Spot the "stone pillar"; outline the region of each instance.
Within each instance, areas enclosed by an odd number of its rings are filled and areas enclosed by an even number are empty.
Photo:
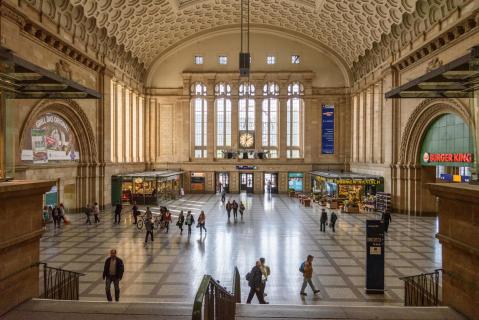
[[[39,296],[39,250],[40,238],[43,233],[41,211],[43,199],[43,194],[50,190],[56,181],[14,181],[0,183],[0,215],[2,223],[0,225],[0,297],[0,316],[26,300]]]
[[[442,288],[443,303],[466,315],[470,319],[479,319],[479,186],[467,184],[442,184],[429,184],[430,192],[439,198],[439,231],[436,236],[442,244],[442,265],[444,270]]]

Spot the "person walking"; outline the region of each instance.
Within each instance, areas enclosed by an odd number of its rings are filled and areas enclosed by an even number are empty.
[[[48,207],[46,206],[43,207],[42,218],[42,225],[44,230],[46,230],[46,228],[49,218],[49,214]]]
[[[227,213],[228,217],[229,220],[230,218],[231,211],[232,209],[232,205],[230,201],[228,199],[228,201],[225,208],[226,208]]]
[[[58,205],[54,205],[56,206],[52,209],[52,216],[54,224],[54,227],[60,227],[60,220],[61,222],[60,214],[60,210]]]
[[[96,223],[100,223],[99,214],[100,216],[100,211],[99,206],[97,202],[94,203],[93,211],[95,222]]]
[[[138,207],[136,204],[136,202],[133,202],[132,211],[132,213],[134,220],[133,224],[137,224],[137,218],[139,214]]]
[[[185,223],[188,227],[188,233],[190,236],[191,232],[191,226],[194,224],[195,220],[192,214],[191,215],[191,211],[188,211],[185,219]]]
[[[337,214],[333,211],[332,211],[330,219],[330,228],[331,228],[334,233],[335,231],[335,224],[337,220]]]
[[[153,216],[152,211],[151,212],[150,207],[146,207],[145,215],[145,219],[147,219],[151,220]]]
[[[303,282],[302,287],[300,293],[300,295],[305,296],[307,295],[304,290],[305,290],[308,284],[309,284],[314,294],[321,292],[314,287],[314,285],[312,281],[312,275],[313,271],[312,262],[314,257],[311,255],[307,255],[307,260],[302,263],[299,270],[303,273]]]
[[[110,257],[105,260],[104,268],[103,273],[103,280],[106,280],[105,287],[106,295],[108,301],[112,302],[111,289],[111,283],[115,284],[114,285],[115,295],[115,301],[118,302],[120,297],[120,290],[119,283],[123,277],[124,271],[124,265],[122,260],[115,255],[117,254],[116,249],[110,249]]]
[[[224,205],[226,197],[226,192],[225,188],[222,188],[221,193],[221,200]]]
[[[269,303],[265,301],[263,296],[261,292],[262,273],[260,268],[261,264],[260,261],[256,261],[255,265],[250,272],[246,275],[246,279],[250,288],[250,291],[247,300],[246,304],[250,304],[255,294],[260,304],[267,304]]]
[[[234,219],[236,220],[237,218],[238,209],[239,205],[238,204],[234,199],[232,205]]]
[[[245,207],[242,201],[240,201],[239,210],[241,217],[242,218],[243,218],[244,210],[245,212]]]
[[[119,225],[121,220],[122,205],[121,203],[117,203],[115,209],[114,213],[115,213],[114,219],[114,224],[118,223]]]
[[[384,232],[388,232],[389,225],[392,220],[390,212],[384,212],[382,215],[382,219],[384,226]]]
[[[267,295],[265,292],[266,283],[270,274],[270,268],[265,263],[265,258],[263,257],[261,257],[259,261],[260,261],[260,269],[262,274],[261,291],[261,295],[264,297],[268,296]]]
[[[152,220],[147,218],[146,220],[145,218],[145,227],[146,231],[145,242],[145,248],[147,245],[148,241],[148,237],[150,234],[151,238],[151,242],[155,241],[154,240],[153,235],[153,224]]]
[[[183,225],[185,221],[185,217],[183,211],[184,210],[181,210],[179,216],[178,215],[178,220],[176,224],[179,228],[180,230],[180,234],[182,234],[183,230]]]
[[[163,218],[165,229],[166,227],[166,232],[164,233],[168,233],[169,231],[169,224],[171,223],[172,219],[171,214],[169,210],[167,210]]]
[[[59,221],[60,223],[62,219],[64,224],[66,224],[70,223],[66,220],[65,215],[65,208],[63,204],[64,203],[60,203],[59,208]]]
[[[320,220],[320,231],[321,231],[325,232],[326,230],[327,214],[326,210],[324,209],[323,208],[321,213]]]
[[[198,218],[198,225],[200,229],[200,236],[202,233],[203,228],[205,232],[206,235],[207,231],[205,227],[205,225],[206,217],[204,211],[202,210]]]
[[[84,211],[86,218],[85,224],[91,224],[90,215],[91,217],[92,208],[89,203],[85,207]]]

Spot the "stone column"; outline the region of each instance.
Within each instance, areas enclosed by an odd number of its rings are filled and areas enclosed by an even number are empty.
[[[431,193],[439,198],[439,231],[436,235],[442,245],[442,265],[443,269],[442,294],[443,304],[451,307],[464,314],[470,319],[479,319],[479,186],[467,184],[442,184],[430,184],[429,189]]]
[[[14,227],[8,223],[0,223],[0,297],[0,316],[12,308],[25,301],[39,296],[39,276],[40,238],[43,232],[42,225],[42,218],[39,212],[43,202],[43,194],[50,190],[56,181],[18,181],[0,182],[0,201],[2,205],[0,209],[1,221],[14,223],[18,225]]]

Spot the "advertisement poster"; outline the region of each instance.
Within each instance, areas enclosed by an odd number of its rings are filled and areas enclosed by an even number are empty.
[[[288,189],[292,189],[297,192],[302,192],[303,190],[303,184],[304,174],[302,173],[288,173]]]
[[[32,162],[36,164],[42,164],[50,162],[73,161],[79,160],[79,155],[74,134],[69,126],[63,118],[55,114],[47,113],[40,116],[33,124],[33,126],[26,132],[30,132],[31,138],[24,138],[21,153],[21,161]]]
[[[384,228],[382,220],[366,220],[366,289],[366,293],[384,293],[384,274],[385,270],[384,255]]]
[[[334,105],[322,105],[322,154],[334,154]]]
[[[45,130],[41,129],[33,129],[32,128],[31,133],[32,153],[33,163],[47,163],[48,161],[48,157],[46,145],[46,141]]]

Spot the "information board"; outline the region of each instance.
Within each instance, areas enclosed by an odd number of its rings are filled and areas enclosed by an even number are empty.
[[[366,220],[366,293],[384,293],[384,227],[381,220]]]
[[[323,103],[322,108],[322,154],[334,154],[334,105],[324,105]]]

